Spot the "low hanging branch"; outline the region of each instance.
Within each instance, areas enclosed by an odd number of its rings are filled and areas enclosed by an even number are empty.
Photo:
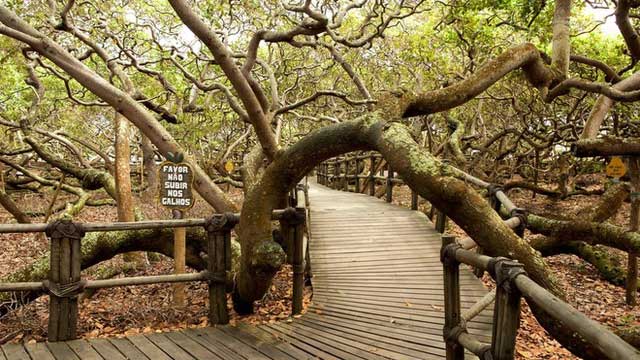
[[[503,190],[507,191],[511,189],[516,189],[516,188],[529,190],[535,193],[554,198],[559,198],[568,197],[576,195],[601,195],[604,191],[601,189],[590,190],[582,189],[577,189],[573,191],[567,192],[565,196],[559,191],[548,189],[523,180],[513,180],[515,181],[510,181],[502,185]]]
[[[585,139],[579,140],[572,146],[572,150],[577,157],[613,156],[640,156],[640,138],[623,138],[611,136],[604,136],[606,137],[594,139]]]
[[[6,210],[15,218],[18,223],[31,223],[31,221],[27,215],[19,208],[11,198],[4,190],[5,189],[0,188],[0,205]]]
[[[117,199],[115,180],[112,175],[107,172],[91,168],[87,169],[79,167],[60,158],[50,154],[42,147],[38,144],[36,140],[30,137],[26,137],[25,140],[39,156],[41,158],[48,163],[56,167],[62,171],[72,175],[81,181],[83,188],[90,190],[95,190],[103,187],[112,198]]]

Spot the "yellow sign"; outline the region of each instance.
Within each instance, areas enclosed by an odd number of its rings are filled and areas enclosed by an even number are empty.
[[[611,177],[618,178],[623,177],[627,170],[627,168],[620,156],[613,156],[610,161],[606,168],[606,174]]]
[[[231,161],[227,161],[224,166],[225,170],[229,173],[233,172],[234,168],[235,168],[233,162]]]

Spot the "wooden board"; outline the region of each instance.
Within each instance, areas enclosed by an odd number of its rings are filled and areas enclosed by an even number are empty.
[[[230,349],[224,344],[214,340],[200,330],[188,329],[184,331],[184,334],[192,339],[212,352],[218,354],[226,360],[244,360],[244,358]]]
[[[81,339],[77,340],[67,341],[66,343],[80,359],[85,360],[99,360],[104,358],[90,345],[88,341]]]
[[[76,359],[80,359],[77,353],[70,347],[68,343],[62,342],[48,342],[47,346],[56,359],[68,359],[72,360]],[[102,359],[102,357],[98,357],[98,359]]]
[[[153,343],[143,335],[135,335],[127,338],[132,344],[149,358],[153,360],[170,360],[169,356]]]
[[[110,360],[127,360],[127,358],[110,342],[106,339],[92,339],[88,340],[92,347],[104,358]]]
[[[155,333],[156,334],[145,335],[149,340],[168,355],[171,359],[180,360],[191,360],[195,358],[190,355],[185,351],[166,337],[165,334]]]
[[[1,346],[3,351],[5,356],[6,356],[7,360],[31,360],[27,352],[22,345],[18,344],[6,344]]]
[[[45,360],[54,360],[55,358],[48,348],[45,343],[34,343],[30,344],[25,344],[24,346],[27,352],[32,359]]]
[[[309,247],[313,275],[312,282],[314,289],[313,305],[307,314],[289,324],[277,323],[262,327],[266,331],[284,336],[296,347],[307,352],[315,350],[340,358],[375,358],[380,356],[392,359],[441,359],[445,356],[442,329],[444,323],[442,266],[439,256],[441,237],[423,214],[395,206],[368,196],[331,190],[312,183],[310,187],[311,217],[310,229],[312,238]],[[468,268],[462,267],[460,279],[463,308],[467,308],[485,295],[487,290]],[[490,307],[468,324],[469,331],[484,341],[490,340],[492,315]]]
[[[109,339],[109,342],[115,347],[128,359],[138,359],[143,360],[147,359],[152,360],[156,360],[151,358],[150,358],[134,345],[127,339]]]

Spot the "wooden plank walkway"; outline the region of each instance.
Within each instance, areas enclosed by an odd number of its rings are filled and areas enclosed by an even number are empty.
[[[443,359],[445,354],[442,330],[444,323],[444,303],[442,265],[439,258],[441,242],[440,235],[426,216],[419,212],[392,205],[368,195],[336,191],[311,182],[309,193],[311,205],[311,234],[310,251],[313,274],[313,303],[308,313],[292,323],[262,326],[261,329],[289,340],[293,346],[322,358],[335,359]],[[461,268],[462,307],[466,309],[488,292],[482,284],[469,270]],[[469,331],[483,341],[490,343],[492,316],[490,307],[468,324]]]
[[[283,322],[255,327],[243,325],[237,327],[227,326],[158,334],[131,336],[124,339],[95,339],[53,343],[1,346],[0,359],[151,359],[279,360],[304,359],[443,359],[445,352],[442,338],[443,316],[443,295],[442,266],[439,260],[440,237],[424,214],[392,205],[366,195],[335,191],[311,182],[310,186],[311,212],[311,234],[310,251],[313,274],[313,304],[305,315],[289,323]],[[461,268],[462,305],[465,309],[485,294],[486,290],[470,271]],[[485,342],[491,342],[491,310],[486,310],[468,325],[469,331]]]

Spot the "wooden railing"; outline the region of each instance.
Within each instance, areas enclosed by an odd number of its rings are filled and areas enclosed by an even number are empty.
[[[560,321],[588,342],[596,347],[611,360],[624,359],[640,359],[639,351],[597,322],[591,319],[538,285],[528,277],[521,263],[504,257],[489,257],[482,254],[482,250],[471,238],[457,239],[453,236],[442,235],[441,258],[444,270],[445,321],[443,334],[446,345],[446,360],[463,360],[465,348],[483,360],[513,360],[520,315],[520,301],[522,297],[535,304],[553,318]],[[372,153],[340,157],[323,162],[316,168],[318,183],[336,189],[350,191],[349,180],[355,179],[355,192],[362,192],[366,189],[359,188],[357,179],[370,178],[369,195],[375,195],[375,181],[385,181],[387,202],[392,202],[393,184],[405,184],[391,170],[390,166],[386,165],[387,177],[376,175],[375,161],[382,161],[381,155]],[[523,237],[527,224],[527,212],[513,203],[499,186],[491,184],[455,168],[462,179],[486,190],[491,207],[500,214],[506,212],[505,225],[513,229],[518,236]],[[459,264],[467,264],[474,268],[476,276],[481,276],[486,270],[496,282],[497,287],[463,313],[461,309],[460,300]],[[483,343],[467,332],[465,324],[494,302],[492,344]],[[432,206],[428,218],[435,218],[435,229],[441,233],[445,233],[447,218],[445,214]],[[361,175],[366,170],[359,167],[351,175],[349,163],[361,161],[370,158],[369,174]],[[418,195],[412,190],[412,209],[417,210]]]
[[[45,281],[28,282],[0,283],[0,292],[29,291],[45,291],[50,297],[48,328],[48,341],[62,341],[76,338],[78,311],[78,296],[86,289],[96,289],[123,286],[199,281],[206,281],[209,285],[209,325],[229,323],[226,293],[227,274],[231,269],[231,231],[239,223],[239,214],[226,213],[214,215],[207,219],[158,220],[127,223],[82,223],[58,220],[48,224],[0,224],[0,233],[45,233],[50,242],[50,268],[48,277]],[[203,227],[207,234],[207,254],[201,254],[207,265],[207,269],[196,273],[132,277],[103,280],[87,280],[81,278],[81,245],[84,235],[88,232],[101,232],[152,229],[179,228],[180,227]],[[279,220],[285,241],[293,245],[293,279],[292,314],[301,313],[304,285],[304,253],[303,238],[307,211],[304,207],[290,207],[280,210],[274,210],[272,216],[273,220]],[[304,194],[301,204],[307,203],[306,186],[294,191],[297,200],[299,191]]]
[[[469,238],[457,242],[453,236],[443,236],[443,246],[441,251],[445,280],[445,340],[447,340],[447,359],[464,359],[460,353],[467,349],[483,359],[513,359],[517,332],[519,327],[520,299],[524,297],[530,302],[534,303],[551,317],[559,321],[598,349],[610,359],[640,359],[640,352],[601,324],[591,319],[531,280],[526,273],[521,263],[504,257],[488,257],[480,254],[481,250],[473,240]],[[464,325],[469,318],[462,317],[465,321],[455,321],[460,315],[458,269],[460,263],[471,265],[481,273],[488,272],[496,282],[496,290],[488,295],[495,297],[493,324],[492,344],[482,344],[465,332]],[[486,190],[488,199],[494,211],[501,215],[507,215],[504,221],[518,236],[523,237],[527,224],[527,213],[525,209],[517,207],[498,185],[492,184],[457,169],[459,177],[470,183]],[[482,300],[471,307],[477,309],[488,303]],[[474,311],[471,317],[478,313]],[[470,250],[476,248],[475,252]]]
[[[393,198],[393,187],[396,185],[404,185],[404,182],[393,170],[388,163],[381,167],[379,166],[383,158],[379,153],[371,152],[364,152],[360,153],[355,153],[328,160],[320,164],[316,169],[317,181],[318,183],[335,189],[360,193],[364,193],[368,191],[369,195],[374,196],[376,192],[376,181],[384,182],[385,188],[385,200],[390,203]],[[411,208],[416,211],[418,207],[418,194],[412,190],[411,195]],[[359,170],[364,167],[363,161],[369,158],[369,170]],[[366,189],[362,181],[362,180],[367,180]],[[350,186],[353,181],[353,188]]]
[[[444,337],[446,344],[446,359],[451,360],[464,359],[465,349],[477,355],[480,359],[509,360],[514,358],[515,343],[519,324],[521,297],[525,297],[529,303],[534,303],[551,317],[559,321],[597,348],[611,360],[624,359],[640,359],[640,352],[596,321],[592,320],[539,285],[529,278],[521,263],[504,257],[489,257],[464,248],[453,236],[444,235],[441,259],[443,263],[445,292],[445,314]],[[488,272],[496,282],[495,301],[493,316],[492,344],[482,343],[466,331],[466,322],[470,320],[487,305],[487,301],[482,299],[471,307],[471,316],[461,312],[460,299],[459,264],[466,264]]]

